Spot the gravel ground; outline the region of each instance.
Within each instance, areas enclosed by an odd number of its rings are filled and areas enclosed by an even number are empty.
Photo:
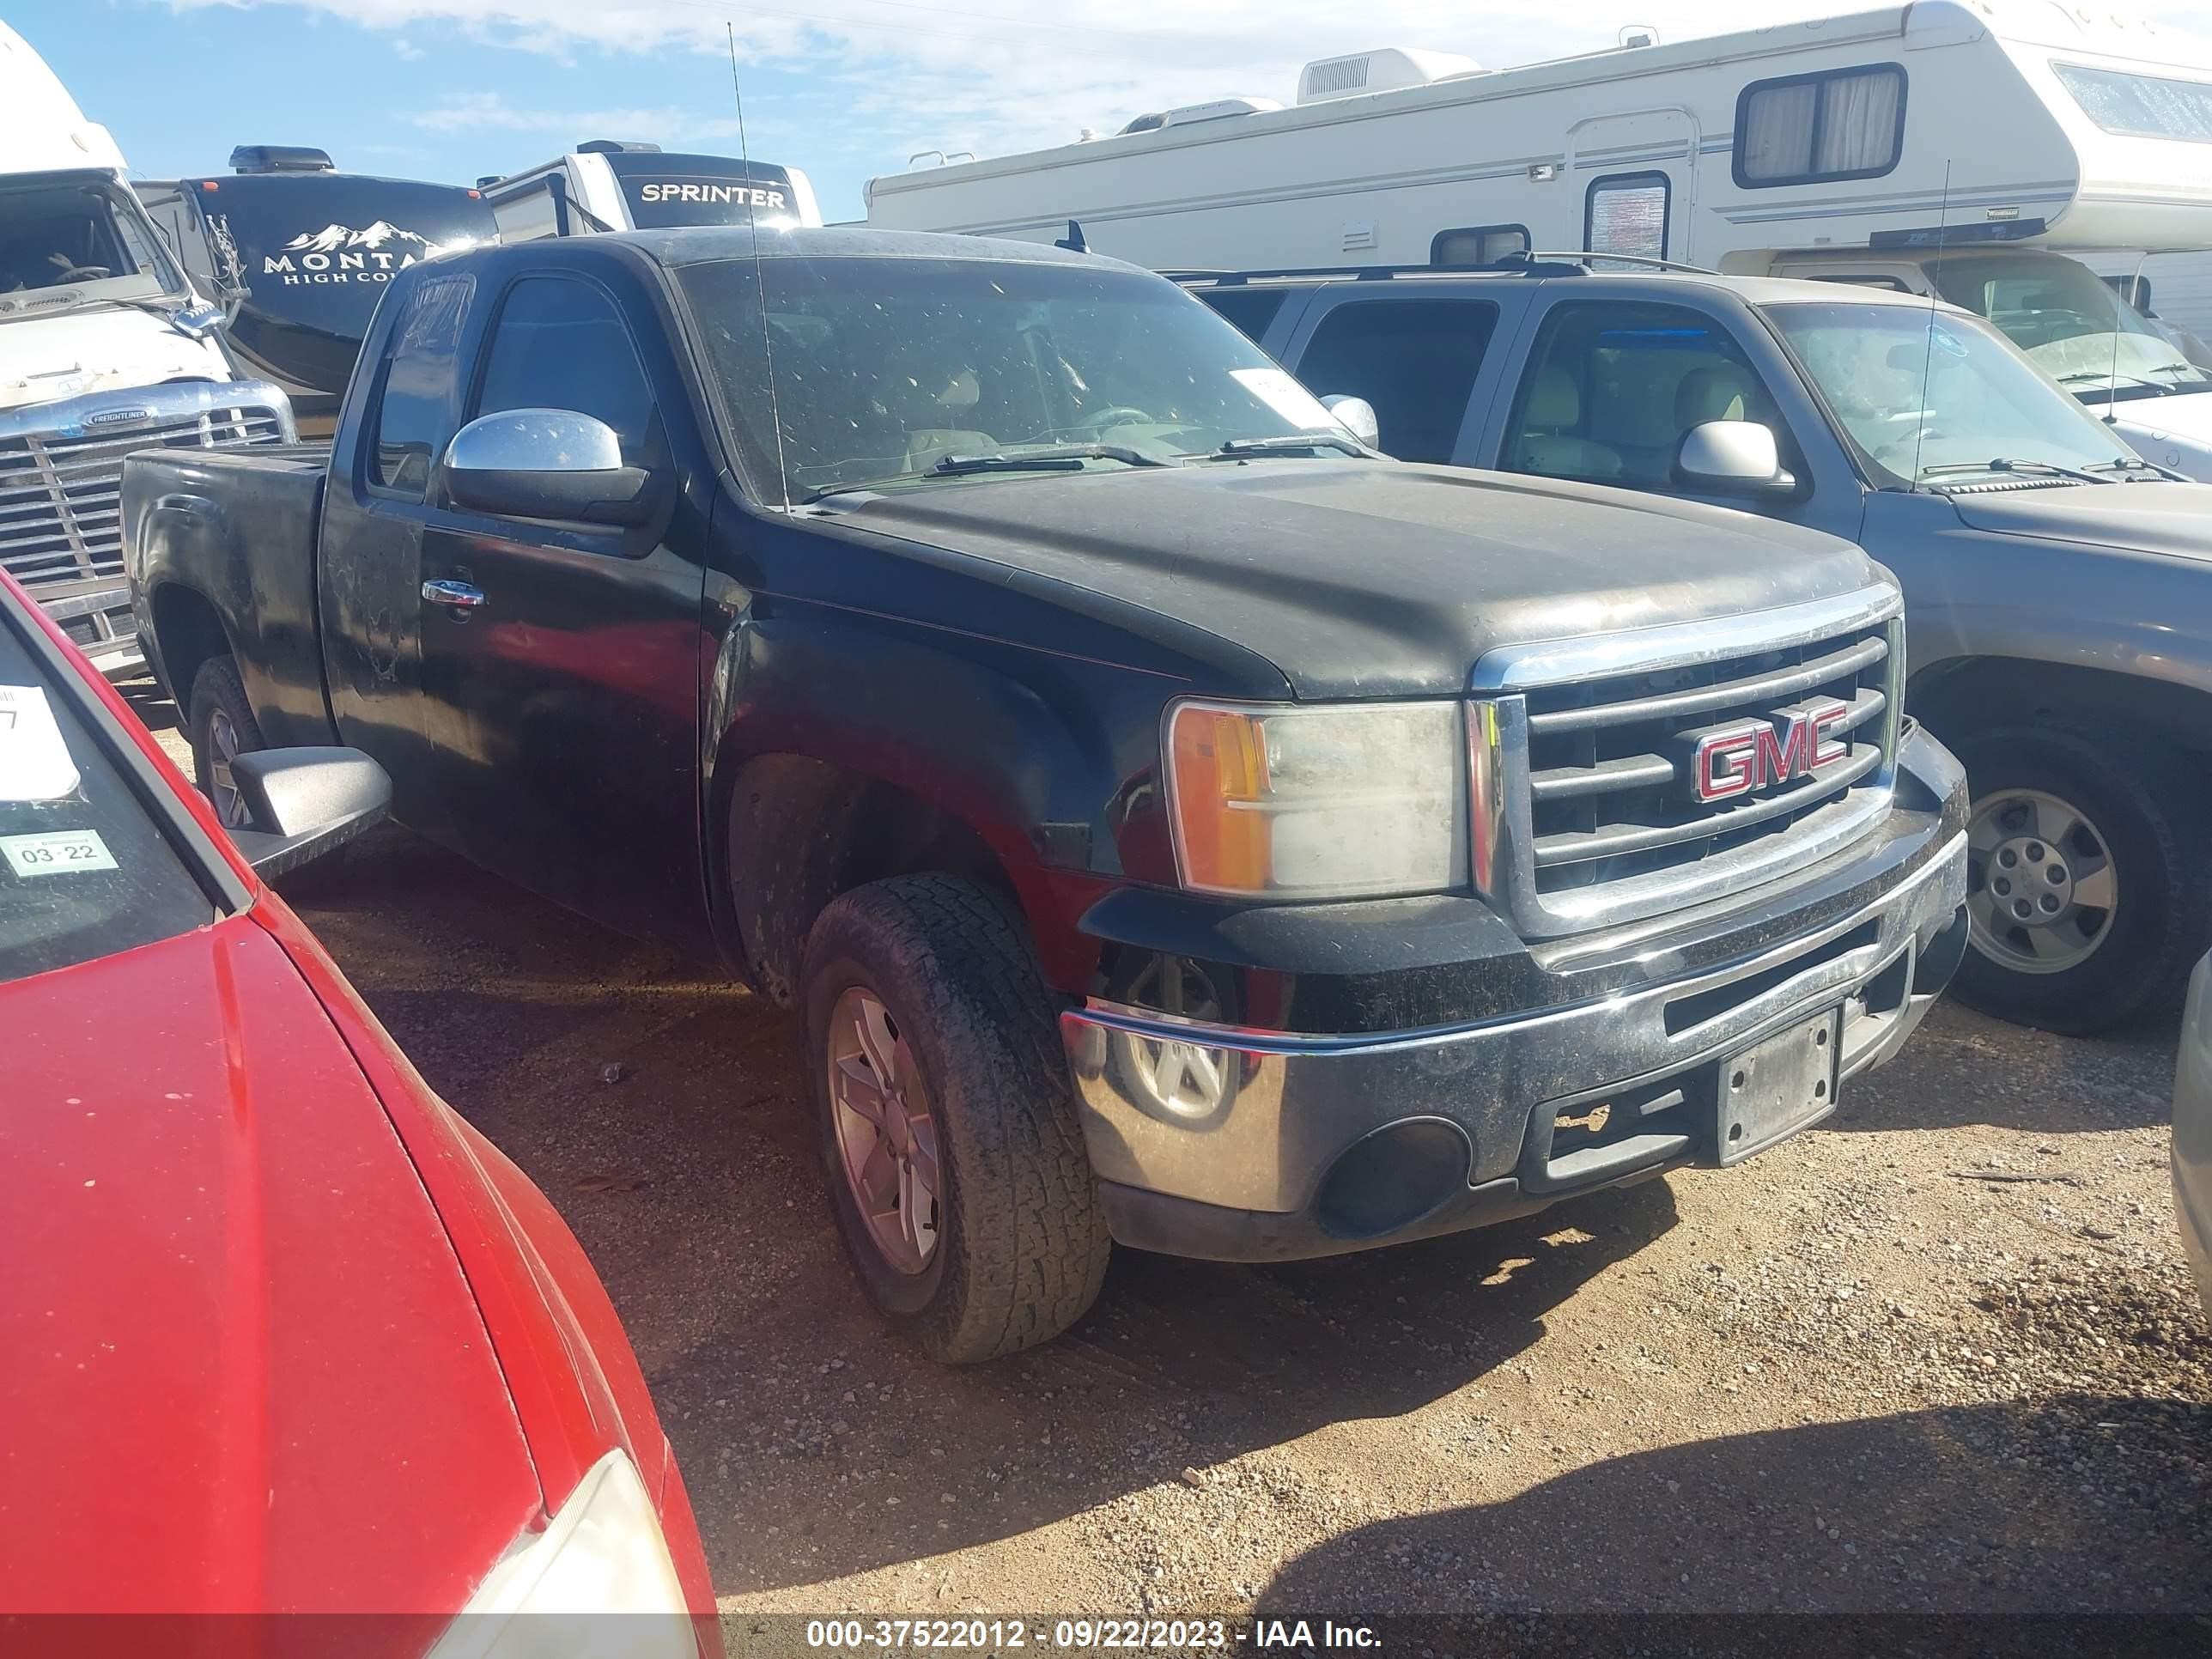
[[[1686,1171],[1492,1231],[1335,1261],[1255,1270],[1121,1253],[1097,1310],[1056,1345],[978,1371],[940,1370],[877,1329],[840,1255],[803,1119],[790,1022],[755,999],[545,905],[393,829],[298,882],[290,896],[434,1085],[542,1183],[586,1245],[624,1316],[682,1461],[732,1630],[768,1630],[770,1614],[1510,1614],[1534,1610],[2212,1613],[2212,1339],[2178,1252],[2166,1170],[2172,1021],[2108,1041],[2065,1041],[1941,1006],[1896,1065],[1854,1085],[1830,1123],[1731,1171]]]

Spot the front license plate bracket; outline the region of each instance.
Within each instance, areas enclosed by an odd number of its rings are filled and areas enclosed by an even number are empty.
[[[1740,1163],[1773,1146],[1828,1115],[1837,1102],[1841,1008],[1832,1008],[1798,1023],[1721,1061],[1717,1083],[1718,1114],[1715,1143],[1718,1163],[1723,1167]]]

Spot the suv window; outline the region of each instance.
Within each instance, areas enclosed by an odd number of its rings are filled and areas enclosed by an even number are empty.
[[[1254,289],[1240,286],[1216,286],[1192,289],[1195,295],[1255,343],[1259,342],[1280,311],[1288,291],[1282,289]]]
[[[1739,344],[1718,322],[1699,312],[1670,305],[1591,301],[1559,304],[1547,316],[1517,395],[1503,463],[1508,470],[1654,490],[1671,488],[1673,460],[1683,433],[1711,420],[1749,420],[1770,425],[1786,453],[1790,444],[1772,402]]]
[[[624,465],[650,468],[662,465],[664,446],[654,394],[626,325],[610,295],[587,281],[562,276],[520,278],[507,291],[496,319],[471,417],[515,409],[544,408],[568,410],[593,416],[611,428],[620,440]]]
[[[1317,395],[1348,394],[1365,398],[1376,412],[1382,450],[1401,460],[1449,463],[1485,352],[1496,329],[1499,311],[1493,302],[1468,299],[1382,298],[1347,301],[1331,309],[1313,332],[1297,367],[1299,379]]]
[[[369,481],[382,489],[418,502],[426,492],[433,459],[449,419],[460,324],[474,288],[473,276],[456,275],[427,278],[416,289],[405,314],[393,331],[380,395]]]

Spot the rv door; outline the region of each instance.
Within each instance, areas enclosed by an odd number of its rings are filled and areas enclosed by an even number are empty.
[[[1671,106],[1586,118],[1569,129],[1565,179],[1577,197],[1568,207],[1577,216],[1575,246],[1589,251],[1688,262],[1695,258],[1698,159],[1703,138],[1695,115],[1685,106]]]

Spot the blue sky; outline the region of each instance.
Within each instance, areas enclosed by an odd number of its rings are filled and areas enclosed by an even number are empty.
[[[1741,0],[1497,0],[1479,9],[1455,0],[1212,0],[1201,7],[1046,8],[1030,0],[781,0],[744,9],[711,0],[0,0],[0,13],[46,58],[91,118],[108,125],[142,177],[219,173],[235,143],[296,143],[325,148],[345,170],[463,183],[539,162],[588,137],[619,137],[723,154],[738,149],[723,21],[733,20],[741,49],[750,151],[809,171],[830,219],[860,217],[866,178],[902,169],[915,150],[966,149],[988,155],[1071,141],[1084,126],[1109,132],[1141,111],[1234,94],[1292,97],[1297,65],[1317,57],[1393,44],[1462,52],[1493,68],[1611,46],[1631,20],[1678,39],[1744,26]],[[1768,0],[1755,9],[1761,23],[1851,9],[1853,0]],[[2203,9],[2203,0],[2155,0],[2135,9],[2179,25]]]

